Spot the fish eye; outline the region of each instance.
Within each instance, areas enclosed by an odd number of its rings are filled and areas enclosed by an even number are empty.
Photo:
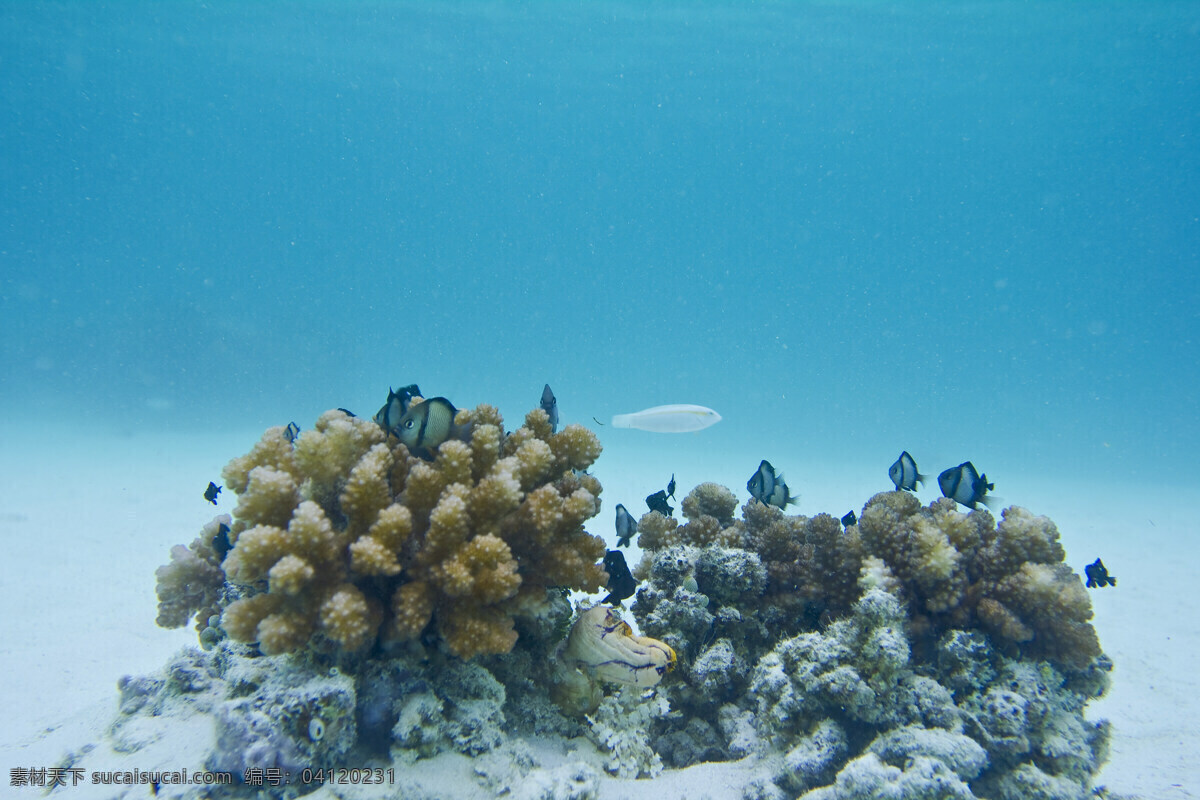
[[[404,422],[404,427],[407,429],[411,429],[414,427],[415,421],[411,419]]]

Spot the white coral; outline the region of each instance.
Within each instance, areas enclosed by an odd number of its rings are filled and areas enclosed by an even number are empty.
[[[621,778],[655,777],[662,772],[663,766],[660,756],[649,745],[649,731],[653,720],[666,715],[670,708],[666,698],[659,693],[644,698],[639,690],[627,688],[605,698],[594,715],[587,715],[591,734],[601,748],[610,752],[605,767],[607,771]]]

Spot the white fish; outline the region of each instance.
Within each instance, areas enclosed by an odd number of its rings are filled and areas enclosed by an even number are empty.
[[[719,422],[722,418],[716,411],[702,406],[686,404],[675,404],[654,407],[630,414],[613,415],[612,426],[620,428],[632,428],[654,432],[675,433],[697,431]]]

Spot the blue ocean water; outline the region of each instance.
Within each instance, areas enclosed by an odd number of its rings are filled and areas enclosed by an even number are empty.
[[[883,471],[901,449],[933,454],[927,472],[965,460],[1095,480],[1189,481],[1200,439],[1197,354],[1200,245],[1200,5],[1142,0],[1135,2],[793,2],[613,3],[609,2],[5,3],[0,13],[0,412],[33,423],[126,431],[259,429],[340,406],[371,415],[393,386],[414,382],[463,406],[492,401],[515,423],[550,381],[566,420],[588,422],[662,403],[694,402],[717,408],[725,421],[699,435],[710,453],[759,453],[785,463],[868,460]],[[600,428],[609,448],[634,439]]]

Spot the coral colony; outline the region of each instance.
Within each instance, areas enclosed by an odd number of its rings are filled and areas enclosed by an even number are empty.
[[[601,485],[587,471],[602,449],[593,433],[576,424],[556,431],[542,403],[512,432],[490,405],[456,413],[453,437],[418,458],[382,425],[336,410],[298,436],[278,426],[223,470],[224,486],[239,497],[232,516],[219,517],[158,571],[159,625],[179,628],[194,616],[204,650],[188,650],[156,677],[125,679],[112,739],[136,750],[137,719],[166,711],[212,717],[216,731],[203,766],[241,776],[253,770],[384,766],[405,786],[405,766],[449,750],[472,756],[481,790],[521,797],[597,797],[603,771],[631,780],[706,761],[745,760],[744,798],[1084,798],[1106,756],[1109,727],[1083,718],[1086,703],[1106,691],[1111,664],[1101,652],[1082,579],[1067,566],[1054,523],[1014,505],[998,521],[983,507],[966,513],[945,497],[925,506],[904,490],[877,494],[847,526],[831,515],[796,516],[753,498],[739,509],[734,493],[714,483],[698,485],[681,503],[686,523],[654,510],[629,527],[644,552],[632,608],[641,636],[610,606],[568,602],[568,590],[596,592],[606,585],[604,542],[583,528],[600,510]],[[536,736],[579,741],[570,763],[544,766],[523,739]],[[288,788],[224,786],[225,797],[309,792],[294,783]]]

